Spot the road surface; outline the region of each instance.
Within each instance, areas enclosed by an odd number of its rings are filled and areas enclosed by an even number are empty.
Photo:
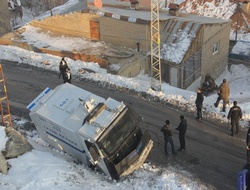
[[[213,121],[210,119],[205,119],[200,122],[195,120],[195,113],[187,113],[160,102],[151,101],[147,96],[137,95],[131,92],[120,89],[116,90],[111,87],[103,87],[93,82],[87,82],[73,77],[72,83],[77,86],[84,88],[105,98],[110,97],[115,99],[124,101],[125,104],[131,103],[144,119],[145,123],[145,127],[150,133],[154,142],[154,146],[147,160],[153,164],[166,168],[172,166],[191,173],[196,180],[199,179],[203,184],[207,184],[207,189],[230,190],[235,190],[237,186],[237,174],[242,168],[246,161],[245,148],[245,141],[246,131],[241,131],[240,135],[236,137],[230,137],[229,128],[218,121]],[[12,115],[28,118],[28,111],[26,107],[29,103],[47,87],[53,88],[62,83],[62,79],[58,79],[58,73],[51,71],[28,65],[15,63],[11,62],[1,61],[4,73],[8,96]],[[160,131],[160,129],[166,119],[169,119],[173,128],[177,127],[180,120],[179,117],[182,113],[188,121],[188,127],[186,137],[186,151],[178,152],[177,156],[171,156],[165,158],[163,146],[163,135]],[[176,130],[173,137],[176,148],[179,148],[178,134]]]

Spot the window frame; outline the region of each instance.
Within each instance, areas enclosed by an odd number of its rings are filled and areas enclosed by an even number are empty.
[[[217,42],[213,44],[213,46],[212,53],[215,54],[219,52],[220,48],[220,41],[217,41]]]

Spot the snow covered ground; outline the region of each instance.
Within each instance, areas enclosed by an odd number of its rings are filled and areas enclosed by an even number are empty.
[[[159,190],[163,189],[196,190],[204,190],[208,188],[197,180],[192,179],[192,175],[184,171],[182,171],[172,167],[164,168],[156,168],[149,163],[144,165],[142,168],[136,171],[130,176],[118,182],[109,178],[101,173],[92,170],[83,165],[79,165],[73,162],[73,159],[67,155],[48,148],[46,143],[45,143],[34,134],[33,138],[29,140],[33,145],[35,149],[17,158],[7,160],[11,167],[7,175],[0,174],[0,189],[3,190],[77,190],[95,190],[99,189],[108,190],[114,189],[126,190],[130,189],[139,190],[153,190],[151,189]],[[3,127],[0,127],[0,150],[4,149],[4,145],[6,141]]]
[[[205,184],[201,183],[198,179],[194,179],[190,173],[181,170],[170,166],[163,168],[156,167],[146,162],[143,167],[121,181],[115,181],[102,174],[97,171],[93,171],[83,165],[79,165],[74,162],[73,158],[63,153],[49,148],[47,143],[40,139],[34,130],[33,134],[28,134],[30,143],[34,146],[34,150],[16,158],[7,161],[12,166],[7,175],[0,174],[0,190],[34,190],[32,189],[40,190],[59,190],[112,189],[134,189],[138,190],[161,189],[165,189],[196,190],[209,189]],[[132,78],[127,78],[110,74],[104,69],[100,68],[97,63],[93,63],[77,61],[67,58],[66,59],[73,75],[104,83],[108,83],[127,88],[140,92],[144,92],[150,94],[181,108],[183,106],[187,107],[189,112],[195,113],[196,109],[194,103],[197,93],[193,90],[184,90],[173,87],[163,82],[161,92],[151,90],[151,78],[142,73],[136,77]],[[222,102],[217,109],[213,105],[217,97],[216,93],[204,98],[204,117],[220,119],[223,122],[227,122],[225,116],[228,112],[234,100],[237,100],[243,111],[243,118],[240,123],[242,131],[244,130],[248,120],[250,120],[250,68],[243,65],[234,65],[226,69],[222,75],[215,81],[218,86],[225,77],[231,89],[230,100],[230,104],[227,108],[225,113],[221,112]],[[61,57],[37,53],[10,46],[0,46],[0,59],[14,61],[20,64],[27,64],[51,70],[58,71],[58,64]],[[56,48],[67,48],[71,51],[73,43],[77,47],[77,43],[85,43],[90,46],[96,45],[98,50],[98,43],[92,44],[87,41],[80,41],[79,38],[68,38],[64,37],[52,38],[45,34],[40,34],[32,28],[28,28],[32,33],[32,37],[36,36],[39,41],[46,43],[56,44]],[[0,127],[0,150],[3,150],[6,140],[4,132],[4,127]],[[95,71],[94,73],[86,72],[80,75],[78,71],[82,68],[86,68]],[[243,35],[239,34],[240,39],[246,41],[250,41],[249,35]],[[249,51],[249,45],[238,51]],[[61,6],[56,9],[59,13],[65,7]],[[75,0],[70,0],[68,4],[74,5]],[[29,38],[27,33],[26,41],[33,40]],[[20,120],[19,125],[26,121]],[[42,64],[45,60],[48,64]]]

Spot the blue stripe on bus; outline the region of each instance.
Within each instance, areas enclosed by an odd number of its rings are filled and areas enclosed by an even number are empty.
[[[85,150],[81,150],[68,143],[60,138],[59,138],[56,136],[46,131],[45,130],[46,133],[59,140],[71,147],[76,150],[82,153],[85,153]]]
[[[47,87],[40,95],[36,97],[37,98],[33,100],[26,108],[30,110],[30,111],[36,106],[37,102],[39,102],[41,98],[48,94],[51,90],[51,89]]]
[[[37,104],[33,103],[31,104],[26,108],[30,110]]]

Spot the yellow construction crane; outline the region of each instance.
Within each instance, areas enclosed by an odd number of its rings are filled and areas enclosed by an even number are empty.
[[[157,91],[161,91],[161,68],[160,49],[160,35],[159,16],[159,1],[157,0],[151,0],[151,87],[152,89]]]

